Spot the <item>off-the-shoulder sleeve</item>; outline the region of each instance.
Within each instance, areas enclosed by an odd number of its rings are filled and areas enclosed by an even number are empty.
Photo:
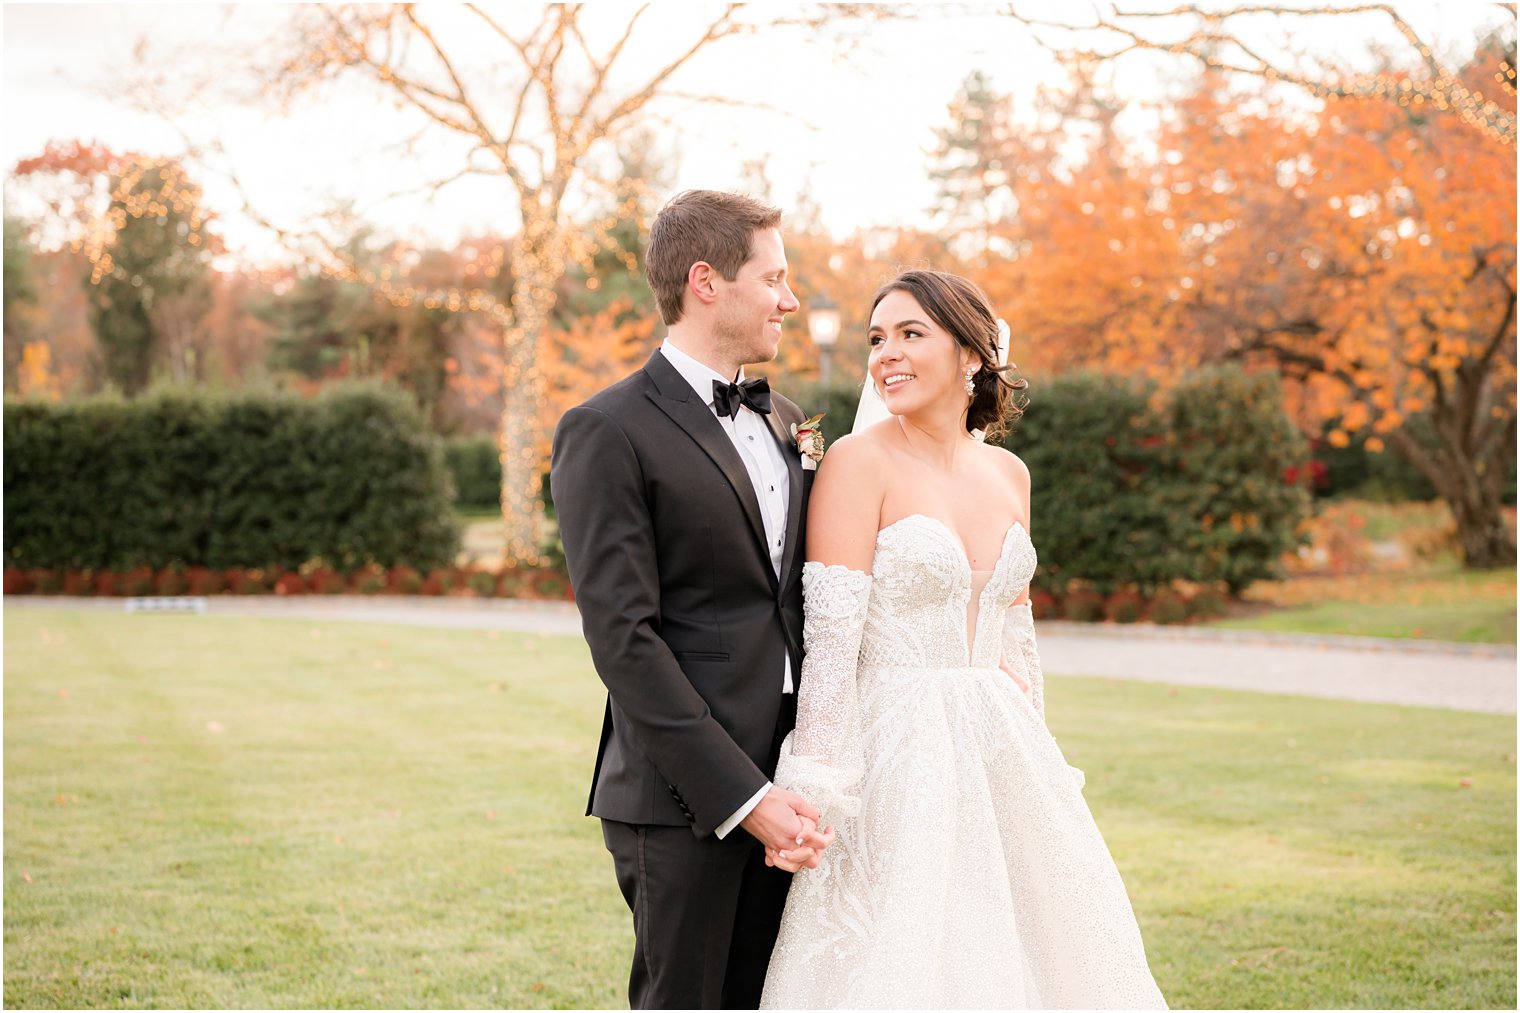
[[[807,798],[820,809],[825,824],[837,825],[857,814],[863,759],[857,680],[857,669],[871,587],[871,575],[844,567],[807,562],[803,570],[805,656],[799,682],[797,726],[783,743],[774,782]]]
[[[1031,701],[1041,720],[1045,719],[1043,670],[1037,648],[1031,606],[1026,603],[1010,607],[1003,629],[1003,659],[1022,672],[1029,684]],[[1069,767],[1080,789],[1085,786],[1085,774],[1079,768]]]
[[[1024,675],[1030,686],[1030,698],[1038,714],[1044,719],[1044,688],[1043,673],[1036,643],[1031,606],[1027,603],[1010,607],[1003,628],[1002,654],[1005,661],[1014,666]]]

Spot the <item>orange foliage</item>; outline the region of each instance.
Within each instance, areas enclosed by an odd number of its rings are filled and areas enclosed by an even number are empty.
[[[27,341],[23,348],[16,381],[16,392],[23,397],[39,398],[56,402],[61,400],[62,393],[59,380],[52,367],[50,346],[44,341]]]
[[[1175,378],[1202,363],[1232,360],[1283,372],[1290,409],[1306,429],[1326,431],[1332,445],[1346,445],[1357,430],[1399,451],[1425,473],[1460,516],[1466,560],[1479,565],[1513,555],[1496,523],[1503,461],[1513,454],[1516,412],[1516,176],[1513,150],[1459,117],[1437,115],[1389,101],[1330,100],[1317,115],[1286,109],[1258,81],[1238,92],[1218,73],[1204,73],[1189,93],[1162,109],[1164,125],[1152,144],[1125,144],[1112,127],[1123,105],[1079,65],[1070,88],[1042,96],[1045,117],[1033,127],[1003,135],[997,155],[999,186],[970,187],[991,210],[995,196],[1015,212],[987,219],[987,247],[972,272],[1013,321],[1015,359],[1028,347],[1051,368],[1090,366]],[[1502,50],[1489,44],[1462,71],[1475,89],[1501,70]],[[1441,437],[1436,445],[1414,439],[1404,424],[1415,413],[1427,414]],[[1516,95],[1504,89],[1498,101],[1513,114]]]

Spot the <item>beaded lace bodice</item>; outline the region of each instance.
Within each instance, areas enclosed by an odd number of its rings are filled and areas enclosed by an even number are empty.
[[[1025,654],[1011,637],[1017,624],[1008,608],[1027,586],[1036,566],[1036,552],[1023,526],[1016,522],[1006,530],[999,558],[973,604],[974,574],[960,541],[942,521],[915,513],[879,530],[871,575],[842,566],[807,562],[803,575],[805,603],[804,663],[797,724],[784,765],[809,788],[811,798],[837,817],[847,817],[855,808],[854,785],[861,773],[857,760],[861,732],[860,701],[888,671],[996,668],[1002,658],[1023,667]]]
[[[873,567],[872,592],[860,662],[863,669],[879,665],[937,667],[996,667],[999,661],[1004,612],[1028,585],[1036,566],[1036,552],[1023,526],[1016,522],[1005,533],[1001,553],[973,608],[973,573],[959,539],[940,520],[915,513],[880,530]],[[968,645],[968,627],[975,628],[975,642]]]

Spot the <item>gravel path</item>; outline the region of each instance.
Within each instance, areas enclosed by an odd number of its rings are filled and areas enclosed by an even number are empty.
[[[1506,646],[1214,630],[1204,628],[1092,625],[1047,621],[1038,624],[1040,651],[1046,670],[1052,674],[1125,679],[1506,714],[1516,714],[1516,649]],[[448,628],[498,629],[580,636],[580,619],[573,603],[478,599],[403,597],[213,597],[204,599],[206,614],[385,623]],[[43,608],[123,611],[124,599],[6,596],[5,609]]]

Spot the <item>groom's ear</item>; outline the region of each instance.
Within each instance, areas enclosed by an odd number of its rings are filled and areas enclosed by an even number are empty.
[[[697,300],[706,305],[711,305],[716,299],[716,280],[719,274],[711,265],[704,261],[698,261],[689,268],[687,279],[687,289]]]

